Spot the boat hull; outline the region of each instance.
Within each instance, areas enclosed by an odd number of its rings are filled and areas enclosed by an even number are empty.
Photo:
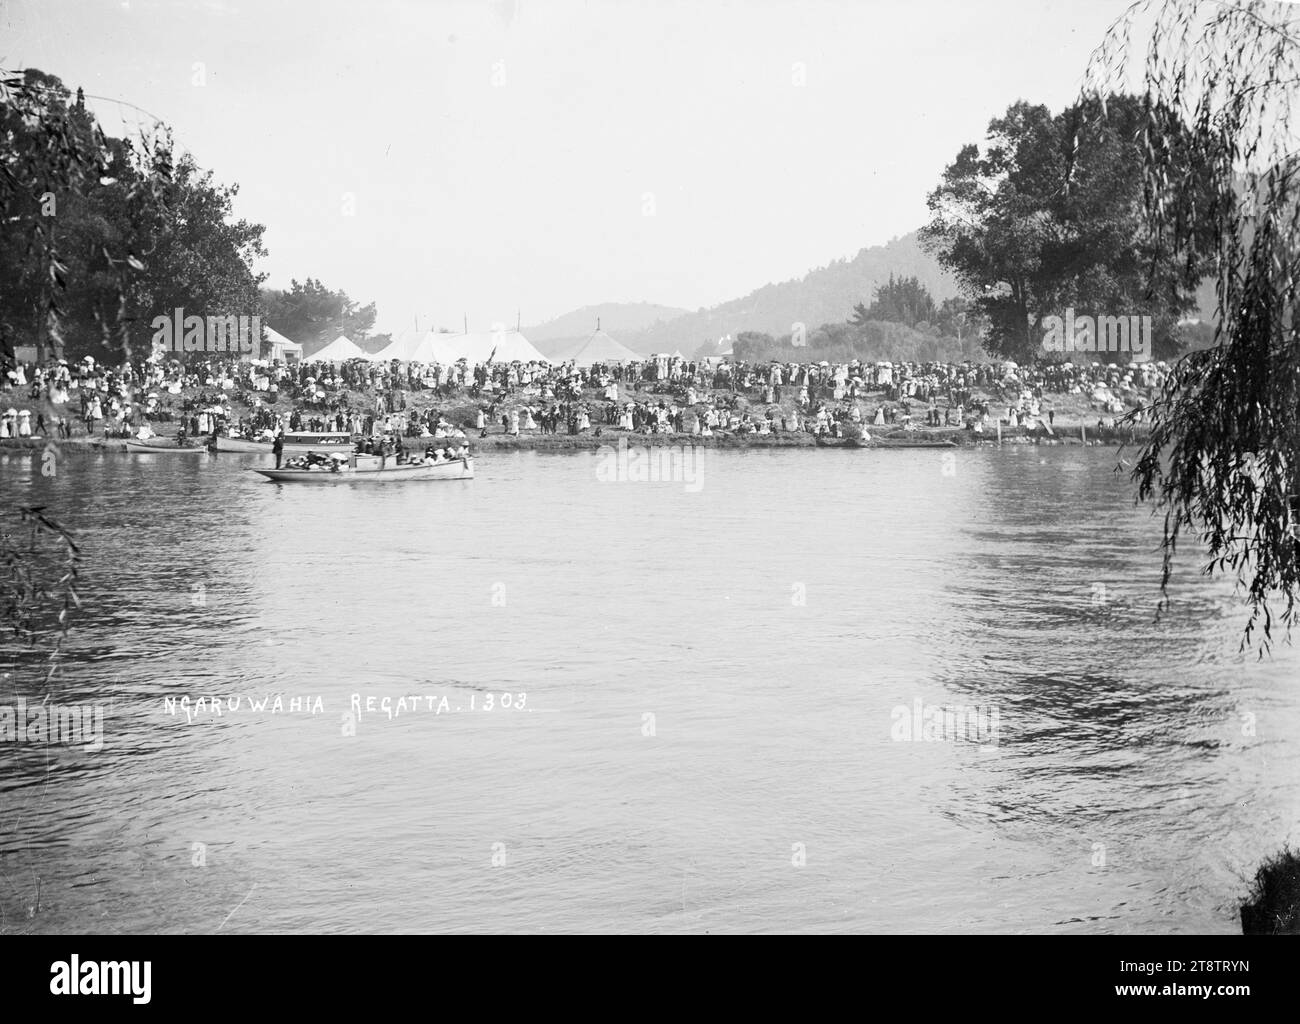
[[[216,439],[215,447],[218,452],[271,454],[272,450],[272,442],[260,442],[218,435]]]
[[[900,441],[896,442],[886,441],[874,442],[866,447],[885,449],[952,449],[960,446],[955,442],[943,440],[933,440],[931,441]]]
[[[868,447],[870,443],[856,438],[830,438],[819,436],[815,437],[815,445],[820,448],[861,448]]]
[[[472,479],[474,475],[473,457],[435,464],[404,465],[389,465],[379,468],[341,466],[337,471],[323,468],[307,469],[258,469],[254,471],[270,480],[281,483],[328,484],[355,482],[387,482],[421,480],[457,480]]]
[[[166,445],[151,444],[137,441],[127,440],[125,444],[128,452],[139,454],[168,454],[177,455],[182,454],[191,455],[207,453],[207,448],[201,445],[195,446],[180,447],[174,444]]]

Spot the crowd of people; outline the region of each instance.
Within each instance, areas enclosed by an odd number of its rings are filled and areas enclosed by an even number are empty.
[[[1144,405],[1169,374],[1165,363],[1098,364],[989,362],[979,363],[746,362],[661,356],[620,364],[458,363],[447,365],[354,360],[340,364],[308,361],[290,364],[203,358],[104,366],[89,358],[42,367],[21,364],[0,375],[0,438],[39,436],[125,437],[157,431],[199,437],[218,431],[249,438],[268,438],[287,430],[438,438],[470,429],[508,434],[659,433],[835,433],[857,424],[982,428],[996,420],[1016,427],[1054,418],[1049,395],[1081,395],[1105,417]]]
[[[422,453],[405,445],[400,434],[394,436],[368,437],[355,441],[352,454],[394,459],[393,465],[435,465],[469,457],[470,451],[467,441],[462,439],[459,444],[427,444]],[[276,468],[339,471],[349,460],[340,453],[311,451],[282,461],[284,447],[282,437],[274,441],[273,452],[276,458]]]

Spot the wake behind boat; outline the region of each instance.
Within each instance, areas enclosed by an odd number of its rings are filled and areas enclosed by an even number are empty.
[[[316,456],[307,460],[309,464],[305,467],[253,470],[273,481],[321,484],[348,482],[383,482],[409,480],[454,480],[473,479],[474,465],[471,455],[449,459],[421,459],[399,463],[394,456],[355,454],[346,457],[336,453],[329,456]]]

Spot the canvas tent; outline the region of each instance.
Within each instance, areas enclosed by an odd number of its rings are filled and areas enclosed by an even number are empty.
[[[435,336],[434,343],[438,350],[451,357],[442,361],[453,361],[462,357],[472,364],[487,362],[490,355],[494,363],[523,362],[551,362],[540,352],[517,330],[502,331],[476,332],[467,334]]]
[[[472,364],[485,362],[491,354],[495,363],[522,362],[550,362],[519,331],[509,331],[454,334],[433,331],[419,332],[411,331],[405,332],[376,354],[368,355],[345,338],[338,339],[311,358],[334,361],[360,357],[382,362],[396,359],[403,362],[415,362],[449,364],[463,358]]]
[[[303,347],[272,329],[268,327],[263,327],[263,344],[262,357],[272,361],[279,360],[286,362],[303,359]]]
[[[379,363],[387,363],[391,360],[397,360],[401,363],[410,363],[415,360],[431,364],[433,360],[422,359],[416,354],[420,347],[433,331],[421,331],[409,327],[369,358]]]
[[[369,357],[374,361],[381,362],[388,362],[394,359],[401,361],[409,361],[411,358],[410,354],[418,344],[422,337],[421,333],[413,329],[408,329],[397,336],[384,348]]]
[[[312,354],[309,358],[313,360],[339,363],[356,358],[367,359],[372,358],[344,335],[340,336],[316,353]]]
[[[596,363],[619,363],[639,361],[642,357],[617,341],[598,327],[589,338],[572,351],[564,353],[564,360],[574,362],[577,366],[586,367]]]
[[[465,336],[435,331],[416,332],[408,331],[396,339],[378,353],[370,357],[375,361],[386,362],[394,359],[405,362],[450,364],[455,362],[465,354],[460,343]],[[486,351],[481,358],[486,358]]]
[[[408,358],[412,361],[427,363],[452,364],[463,356],[455,341],[456,335],[441,332],[429,331],[422,336]]]

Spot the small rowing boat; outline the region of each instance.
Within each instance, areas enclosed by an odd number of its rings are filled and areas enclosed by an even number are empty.
[[[258,469],[254,471],[275,482],[286,483],[326,484],[349,482],[384,482],[414,480],[457,480],[472,479],[474,475],[473,458],[469,456],[447,460],[397,463],[392,456],[352,455],[345,459],[336,453],[325,463],[306,468]]]
[[[820,448],[862,448],[870,446],[869,442],[853,437],[836,438],[817,435],[815,439],[815,445]]]
[[[204,445],[192,445],[180,446],[173,442],[159,442],[151,440],[146,442],[137,440],[127,440],[125,444],[128,452],[139,454],[205,454],[208,450]]]
[[[270,454],[272,450],[272,441],[255,441],[221,435],[217,435],[215,439],[215,448],[216,452],[239,453],[249,453]]]
[[[900,440],[882,439],[873,442],[866,447],[875,448],[904,449],[948,449],[960,447],[956,442],[949,440],[934,439],[926,440]]]

